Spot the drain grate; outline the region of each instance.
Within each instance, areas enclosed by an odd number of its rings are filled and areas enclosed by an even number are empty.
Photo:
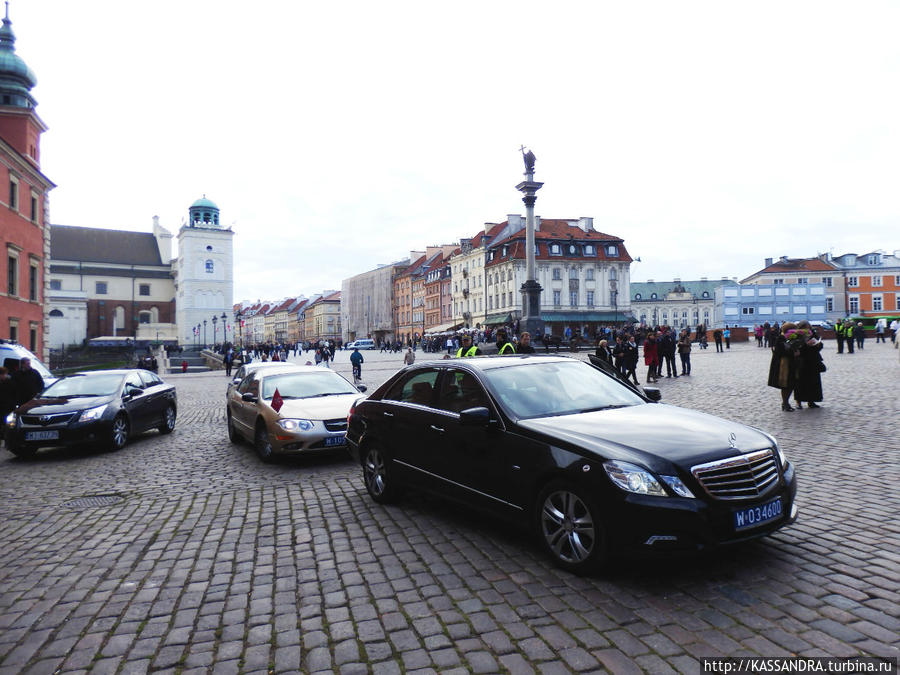
[[[89,495],[77,498],[63,503],[63,507],[74,509],[109,506],[120,503],[124,501],[124,497],[117,494],[105,494],[103,495]]]

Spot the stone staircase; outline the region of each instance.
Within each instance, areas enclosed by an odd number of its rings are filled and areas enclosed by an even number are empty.
[[[168,373],[182,373],[182,362],[186,361],[188,365],[187,373],[207,372],[211,369],[206,365],[206,361],[199,350],[191,349],[185,349],[181,354],[172,354],[169,360],[168,369]]]

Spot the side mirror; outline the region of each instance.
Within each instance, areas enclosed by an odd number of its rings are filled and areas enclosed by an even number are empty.
[[[233,377],[232,383],[236,385],[240,383],[241,379],[237,377],[235,377],[234,379]]]
[[[485,407],[477,407],[464,410],[459,413],[460,426],[487,426],[490,422],[490,411]]]
[[[144,392],[145,389],[131,385],[126,385],[125,389],[123,393],[123,398],[131,398]]]
[[[242,394],[242,400],[246,402],[250,402],[253,403],[257,402],[258,398],[255,394],[249,393],[246,393]]]
[[[656,387],[643,387],[643,391],[645,395],[648,398],[653,401],[656,402],[660,401],[662,397],[660,389]]]
[[[367,386],[362,384],[357,386],[358,391],[363,392],[363,393],[367,391]]]

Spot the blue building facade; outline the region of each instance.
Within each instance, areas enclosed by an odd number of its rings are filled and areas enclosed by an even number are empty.
[[[826,323],[833,308],[828,306],[834,302],[826,293],[826,284],[822,283],[775,284],[743,284],[722,287],[716,290],[716,303],[721,309],[723,322],[728,325],[752,328],[759,324],[792,321],[806,320],[813,324]]]

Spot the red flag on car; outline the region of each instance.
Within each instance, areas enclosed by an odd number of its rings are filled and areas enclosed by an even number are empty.
[[[283,399],[280,394],[276,387],[272,400],[271,407],[278,413],[283,405]]]

